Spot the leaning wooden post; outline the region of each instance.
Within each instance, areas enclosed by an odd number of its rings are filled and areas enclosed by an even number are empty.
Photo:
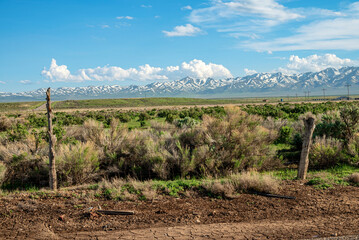
[[[303,142],[300,160],[298,170],[298,179],[306,179],[307,172],[309,163],[309,153],[312,141],[312,138],[315,127],[315,120],[314,116],[310,115],[309,115],[303,119],[305,127],[305,133],[303,138]]]
[[[56,137],[53,135],[52,118],[52,113],[50,95],[50,88],[48,88],[46,94],[46,98],[47,102],[46,106],[47,108],[48,122],[48,126],[49,146],[49,181],[50,189],[53,190],[57,190],[57,180],[55,162],[55,155],[54,146],[56,141]]]

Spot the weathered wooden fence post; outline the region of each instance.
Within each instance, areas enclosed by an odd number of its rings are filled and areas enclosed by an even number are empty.
[[[55,155],[54,146],[56,141],[56,137],[53,135],[52,118],[52,113],[50,95],[50,88],[48,88],[46,94],[46,98],[47,102],[46,106],[47,108],[48,122],[48,126],[49,146],[49,181],[50,189],[53,190],[57,190],[57,180],[55,162]]]
[[[312,138],[315,127],[315,120],[314,116],[309,115],[311,116],[308,116],[303,119],[305,127],[305,131],[303,139],[303,143],[302,148],[300,160],[298,170],[298,179],[306,179],[307,172],[309,163],[309,153],[312,142]]]

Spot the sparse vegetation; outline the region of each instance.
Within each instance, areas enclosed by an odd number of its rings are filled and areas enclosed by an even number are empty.
[[[122,111],[110,110],[74,112],[70,113],[54,112],[54,131],[57,137],[56,150],[57,154],[58,176],[60,186],[70,186],[108,179],[108,183],[119,178],[130,178],[143,181],[169,181],[164,183],[157,182],[152,189],[137,187],[127,190],[104,187],[99,187],[96,194],[110,198],[121,198],[134,192],[141,198],[147,198],[160,189],[170,195],[177,196],[195,188],[221,198],[228,197],[237,192],[259,191],[276,192],[277,188],[269,188],[267,183],[277,186],[272,180],[252,171],[254,169],[258,171],[281,169],[298,163],[302,143],[303,125],[299,119],[301,114],[314,109],[314,105],[309,103],[302,106],[283,104],[269,107],[265,105],[252,107],[198,107],[179,109],[157,109],[134,111]],[[46,117],[43,113],[11,114],[1,116],[0,143],[0,175],[3,189],[43,187],[48,185]],[[347,104],[339,103],[324,103],[315,106],[317,117],[317,128],[314,134],[314,143],[310,152],[310,168],[314,170],[329,169],[344,164],[356,168],[359,161],[358,127],[356,125],[356,103]],[[273,175],[289,179],[294,179],[295,174],[290,170]],[[321,185],[319,179],[309,178],[313,186]],[[349,174],[336,181],[327,184],[341,184]],[[209,177],[214,180],[209,182],[190,180],[185,179],[205,179]],[[226,181],[218,180],[224,177]]]

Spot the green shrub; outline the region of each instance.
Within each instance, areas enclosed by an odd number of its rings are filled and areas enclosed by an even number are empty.
[[[11,129],[7,131],[8,135],[8,137],[9,141],[13,142],[23,140],[26,138],[29,133],[27,130],[27,128],[22,124],[19,123],[15,125],[17,126],[12,127]]]
[[[317,136],[323,137],[324,136],[332,138],[341,139],[344,137],[343,134],[344,125],[340,118],[334,113],[330,113],[332,114],[326,114],[322,116],[321,121],[316,126],[313,135],[314,139]]]
[[[165,121],[169,123],[172,123],[174,121],[175,117],[173,114],[168,114],[166,117]]]
[[[137,120],[141,122],[144,121],[149,120],[151,117],[147,112],[141,112],[139,115],[139,120]]]
[[[276,141],[277,145],[279,143],[289,144],[290,142],[293,131],[293,128],[292,128],[288,126],[284,126],[282,127],[281,127],[279,132],[279,136]]]
[[[182,119],[178,119],[174,121],[174,123],[177,127],[181,128],[186,127],[193,127],[198,124],[198,121],[190,117],[186,117]]]

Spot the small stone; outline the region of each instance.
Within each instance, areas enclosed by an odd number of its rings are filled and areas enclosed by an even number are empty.
[[[65,220],[65,215],[60,215],[58,219],[58,220],[63,221]]]

